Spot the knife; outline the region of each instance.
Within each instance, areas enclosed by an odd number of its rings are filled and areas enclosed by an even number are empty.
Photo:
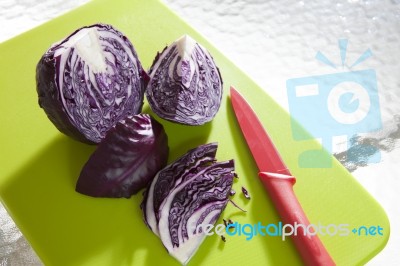
[[[297,235],[291,235],[292,239],[305,264],[310,265],[326,266],[335,265],[333,260],[316,234],[306,234],[305,228],[310,224],[293,190],[293,186],[297,179],[292,175],[280,156],[272,141],[255,113],[240,93],[231,86],[230,92],[233,109],[242,132],[255,161],[259,169],[259,176],[280,216],[284,224],[297,225],[304,225],[304,227],[300,226],[297,227]]]

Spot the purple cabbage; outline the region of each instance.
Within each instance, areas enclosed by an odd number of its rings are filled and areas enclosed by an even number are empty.
[[[148,80],[148,76],[143,69],[133,46],[127,37],[110,25],[102,24],[96,24],[78,29],[66,38],[52,45],[39,61],[36,71],[37,91],[39,99],[39,103],[58,130],[75,139],[87,143],[99,143],[103,138],[109,129],[126,116],[140,113],[143,104],[144,90]]]
[[[180,158],[160,171],[153,180],[146,192],[141,206],[143,211],[145,222],[154,233],[159,236],[164,245],[170,254],[183,264],[187,263],[194,254],[207,235],[196,231],[197,226],[201,224],[214,224],[226,206],[233,181],[234,161],[216,162],[215,157],[217,146],[216,142],[211,144],[203,145],[189,151]]]
[[[167,47],[160,53],[158,53],[149,71],[150,80],[146,89],[146,96],[150,106],[155,113],[162,118],[177,123],[189,125],[202,125],[212,120],[218,111],[220,107],[223,92],[222,79],[219,70],[212,57],[206,49],[190,37],[185,35]]]
[[[155,120],[150,115],[144,114],[130,116],[116,124],[115,127],[111,128],[83,168],[76,185],[76,191],[83,194],[95,197],[123,197],[128,198],[149,184],[159,170],[163,168],[167,163],[169,149],[167,136],[162,125]]]
[[[185,155],[176,160],[175,162],[170,164],[157,174],[153,180],[145,195],[142,205],[145,221],[149,228],[157,235],[159,235],[158,230],[157,223],[159,219],[159,215],[158,210],[160,209],[163,202],[173,188],[183,181],[197,173],[201,168],[201,167],[214,161],[217,149],[217,143],[211,143],[209,144],[203,145],[188,151]],[[156,197],[154,197],[153,191],[157,191]]]

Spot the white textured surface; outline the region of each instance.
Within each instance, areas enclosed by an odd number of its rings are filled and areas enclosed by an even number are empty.
[[[340,65],[340,56],[336,41],[341,38],[349,39],[347,59],[348,65],[356,60],[361,53],[370,48],[374,55],[358,66],[356,70],[372,68],[376,70],[380,99],[383,127],[381,131],[365,135],[363,140],[378,143],[381,150],[382,159],[379,163],[358,167],[350,166],[343,162],[353,174],[384,207],[388,214],[391,224],[391,236],[387,247],[368,265],[400,265],[398,253],[400,246],[400,218],[396,204],[400,199],[400,171],[396,166],[400,153],[400,88],[400,54],[399,50],[400,32],[400,0],[374,0],[301,1],[227,0],[187,1],[183,0],[164,0],[167,4],[250,76],[285,108],[288,108],[286,89],[286,80],[291,78],[334,73],[330,68],[315,60],[316,51],[321,51],[336,64]],[[0,42],[31,28],[87,1],[88,0],[42,0],[38,1],[20,0],[0,0]],[[1,206],[0,208],[0,265],[35,265],[40,264],[26,242]]]

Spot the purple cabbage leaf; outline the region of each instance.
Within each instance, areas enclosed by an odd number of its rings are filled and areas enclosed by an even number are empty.
[[[76,184],[76,191],[80,193],[94,197],[111,197],[115,198],[122,197],[128,198],[149,184],[159,170],[163,168],[167,163],[169,149],[167,136],[162,125],[155,120],[148,114],[140,114],[138,115],[130,116],[116,124],[115,127],[111,128],[83,168]]]

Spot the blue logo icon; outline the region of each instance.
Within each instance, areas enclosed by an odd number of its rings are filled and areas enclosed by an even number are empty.
[[[301,141],[316,138],[320,140],[322,145],[325,149],[307,151],[301,154],[299,160],[299,167],[320,168],[332,167],[332,161],[331,156],[327,156],[332,152],[333,144],[333,138],[346,136],[350,140],[359,134],[376,131],[382,128],[376,74],[375,70],[371,69],[352,71],[351,69],[371,56],[372,52],[368,49],[350,67],[350,72],[341,72],[323,75],[290,79],[286,82],[291,119],[292,134],[295,140]],[[374,163],[380,161],[380,155],[377,148],[369,146],[362,149],[374,150],[368,159],[368,163]],[[343,69],[345,64],[347,45],[347,40],[341,38],[339,45]],[[328,58],[318,51],[316,55],[316,59],[333,68],[338,69]],[[347,160],[357,160],[352,154],[348,154]]]

